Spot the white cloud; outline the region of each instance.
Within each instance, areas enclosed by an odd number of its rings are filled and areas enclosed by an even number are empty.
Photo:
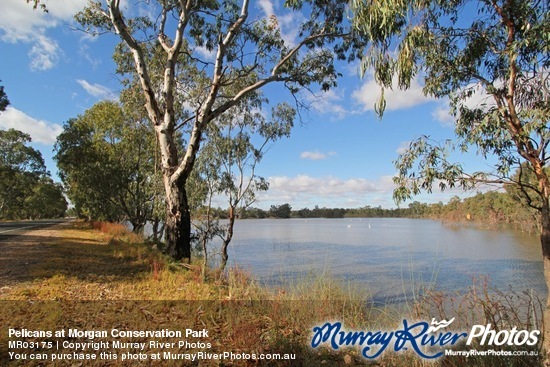
[[[335,207],[341,206],[347,203],[356,203],[359,205],[367,205],[372,195],[377,196],[384,195],[388,196],[388,203],[391,204],[391,193],[395,187],[391,176],[384,176],[374,181],[361,178],[352,178],[346,180],[330,176],[318,178],[305,175],[299,175],[295,177],[279,176],[269,177],[268,182],[270,183],[269,190],[265,193],[258,194],[261,203],[270,202],[289,202],[292,206],[301,207],[309,205],[325,205]]]
[[[496,106],[492,96],[487,94],[485,89],[479,84],[470,84],[463,89],[472,91],[472,95],[463,101],[462,105],[470,109],[479,108],[483,110],[487,110],[490,108]],[[451,114],[449,105],[448,104],[448,100],[445,99],[444,101],[440,102],[436,108],[432,112],[432,118],[437,121],[441,122],[443,126],[454,127],[455,117]],[[496,83],[497,86],[501,86],[500,83]]]
[[[492,96],[486,93],[486,90],[479,84],[471,84],[466,87],[466,89],[470,89],[474,93],[464,101],[464,106],[472,109],[475,108],[487,109],[491,107],[495,106],[495,102]],[[502,83],[495,83],[496,87],[500,87]]]
[[[28,53],[31,60],[31,70],[46,70],[55,66],[59,59],[60,49],[56,41],[47,36],[47,29],[57,27],[63,22],[70,21],[75,13],[83,8],[86,4],[88,0],[68,0],[44,1],[48,9],[48,13],[44,13],[41,9],[33,10],[31,5],[22,0],[2,0],[2,10],[0,13],[0,40],[4,42],[15,43],[21,42],[30,44],[30,49]]]
[[[215,60],[217,49],[209,50],[204,46],[195,46],[194,51],[207,61],[211,61]]]
[[[47,37],[41,35],[38,36],[36,41],[29,52],[28,55],[31,60],[30,67],[32,71],[41,71],[50,69],[54,67],[57,63],[59,59],[59,55],[61,51],[56,41]]]
[[[26,42],[31,42],[34,38],[36,34],[42,34],[36,31],[50,27],[54,27],[57,23],[53,17],[38,10],[33,12],[32,6],[24,1],[16,0],[3,0],[3,8],[0,14],[0,25],[1,35],[0,39],[5,42],[16,43],[21,41]]]
[[[345,72],[345,74],[344,75],[355,78],[361,78],[360,65],[361,64],[360,60],[356,60],[351,62],[343,64],[342,68]]]
[[[437,121],[441,123],[443,126],[452,127],[454,126],[454,116],[451,114],[450,109],[447,103],[439,103],[437,107],[432,111],[432,118]]]
[[[422,88],[417,77],[411,81],[410,89],[402,90],[397,87],[397,78],[395,78],[393,84],[393,88],[384,90],[384,95],[386,102],[386,111],[396,110],[409,108],[418,105],[433,101],[434,99],[423,94]],[[361,87],[352,93],[352,98],[363,107],[363,111],[373,111],[376,103],[380,95],[380,86],[375,82],[372,72],[365,77],[366,81]]]
[[[116,99],[116,95],[108,88],[97,83],[93,84],[90,83],[85,80],[79,79],[77,82],[86,92],[95,97],[99,99],[107,99],[112,100]]]
[[[375,206],[381,205],[386,208],[396,207],[392,194],[396,186],[393,182],[393,176],[389,175],[382,176],[374,180],[360,178],[342,179],[334,177],[313,177],[306,175],[299,175],[294,177],[280,176],[269,177],[270,186],[267,192],[258,193],[258,205],[266,210],[272,204],[288,203],[295,209],[307,207],[311,208],[316,205],[333,208],[342,207],[346,208],[361,207],[366,205]],[[410,202],[417,201],[429,203],[435,203],[440,201],[446,202],[455,195],[462,198],[473,195],[478,191],[498,190],[499,187],[483,185],[478,187],[474,190],[466,191],[458,187],[448,188],[442,193],[435,184],[433,192],[429,194],[424,192],[410,200],[400,204],[399,207],[406,207]]]
[[[296,46],[298,43],[298,36],[300,31],[300,27],[306,20],[303,14],[298,12],[290,12],[286,14],[278,16],[277,20],[280,26],[281,36],[287,46],[292,47]]]
[[[56,19],[63,20],[67,21],[72,19],[75,14],[80,11],[88,4],[88,0],[46,0],[42,1],[46,4],[48,10],[48,14]]]
[[[323,153],[316,150],[314,151],[305,151],[300,154],[301,159],[318,160],[323,160],[331,156],[333,156],[337,154],[334,152]]]
[[[102,59],[98,57],[94,58],[90,53],[89,50],[89,46],[86,44],[81,44],[81,45],[78,51],[79,56],[83,59],[87,60],[92,66],[94,70],[102,63]]]
[[[344,98],[344,91],[340,91],[332,89],[316,94],[315,95],[311,93],[306,94],[305,99],[309,101],[312,108],[322,114],[329,114],[333,116],[337,120],[341,120],[345,118],[350,112],[345,109],[340,103]]]
[[[274,7],[273,3],[269,0],[259,0],[258,2],[258,6],[260,7],[267,17],[269,17],[275,14],[274,11]]]
[[[63,129],[61,125],[48,122],[43,120],[39,120],[29,116],[23,112],[9,106],[5,111],[0,114],[0,128],[7,130],[11,128],[19,130],[29,134],[34,142],[38,142],[46,144],[53,144],[55,141],[57,136],[61,133]]]

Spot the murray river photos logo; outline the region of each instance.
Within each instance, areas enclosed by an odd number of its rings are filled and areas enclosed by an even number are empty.
[[[341,322],[328,322],[321,326],[314,326],[311,347],[316,348],[322,345],[326,345],[337,351],[340,347],[353,346],[360,347],[362,356],[368,359],[374,359],[380,356],[388,349],[398,352],[404,350],[411,350],[423,358],[430,359],[439,358],[444,354],[444,350],[465,339],[467,346],[477,341],[477,345],[488,346],[520,346],[525,345],[530,346],[537,345],[540,333],[539,329],[531,331],[514,329],[497,331],[491,328],[491,324],[483,325],[474,325],[469,333],[461,332],[446,331],[451,325],[455,319],[437,321],[433,318],[430,324],[424,321],[411,323],[405,319],[401,329],[390,331],[349,331],[343,328]]]

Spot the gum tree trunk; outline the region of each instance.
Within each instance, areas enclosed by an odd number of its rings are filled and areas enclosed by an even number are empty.
[[[185,181],[181,178],[171,183],[169,177],[164,178],[166,194],[166,217],[165,222],[166,244],[166,253],[176,260],[186,259],[190,263],[191,255],[191,220],[190,213],[185,186]]]
[[[228,246],[232,239],[234,231],[234,226],[236,214],[234,209],[235,208],[231,207],[229,213],[229,223],[227,228],[227,232],[223,241],[221,252],[221,259],[219,268],[220,270],[220,274],[224,272],[227,265],[228,257]]]
[[[154,243],[158,243],[161,238],[162,238],[164,231],[164,223],[161,223],[161,219],[159,216],[155,215],[152,222],[152,236]]]
[[[540,211],[540,237],[542,250],[545,282],[547,286],[548,295],[543,317],[543,340],[544,366],[550,366],[550,360],[549,356],[550,348],[550,181],[544,168],[544,163],[539,160],[532,160],[531,164],[538,182],[538,191],[542,204],[538,208]]]

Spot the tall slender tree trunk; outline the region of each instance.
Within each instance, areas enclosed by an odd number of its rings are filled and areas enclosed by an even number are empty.
[[[538,181],[540,198],[542,202],[540,209],[540,237],[543,257],[544,275],[548,293],[546,306],[544,310],[543,321],[543,338],[544,366],[550,366],[550,291],[550,181],[544,169],[544,163],[540,161],[535,161],[531,163]]]
[[[221,259],[219,268],[220,270],[220,274],[224,272],[227,265],[228,259],[228,246],[232,239],[234,231],[234,226],[236,214],[234,208],[230,206],[229,215],[229,223],[227,228],[227,232],[223,241],[221,252]]]
[[[185,181],[181,178],[170,183],[170,178],[165,176],[164,181],[166,193],[166,219],[165,223],[166,243],[166,253],[176,260],[186,259],[189,263],[191,259],[191,219],[185,186]]]
[[[160,240],[163,235],[164,231],[164,223],[161,223],[161,218],[155,215],[152,222],[152,231],[153,241],[156,243]]]

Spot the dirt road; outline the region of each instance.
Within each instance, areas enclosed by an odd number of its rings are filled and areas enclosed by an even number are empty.
[[[36,221],[6,222],[0,223],[0,294],[6,287],[22,281],[32,280],[33,276],[31,272],[33,265],[41,262],[52,255],[53,245],[59,238],[60,229],[70,224],[69,220],[64,219],[60,220]]]

